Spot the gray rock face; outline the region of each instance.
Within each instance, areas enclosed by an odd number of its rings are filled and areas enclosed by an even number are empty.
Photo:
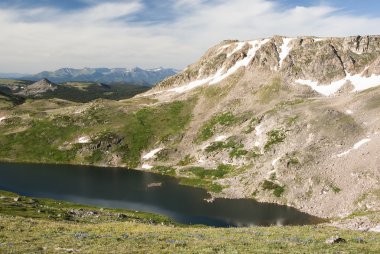
[[[36,96],[40,95],[49,91],[54,91],[59,88],[58,87],[57,85],[47,79],[43,79],[30,85],[25,87],[25,88],[18,93],[18,95],[27,96]]]

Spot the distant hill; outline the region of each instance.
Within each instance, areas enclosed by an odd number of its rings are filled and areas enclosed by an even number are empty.
[[[25,99],[21,97],[13,95],[7,94],[0,90],[0,110],[2,109],[11,107],[15,105],[21,104],[23,103]]]
[[[16,79],[26,76],[27,76],[27,74],[13,73],[0,73],[0,79],[8,79],[6,78]]]
[[[128,69],[124,68],[116,68],[112,69],[106,68],[87,68],[81,69],[63,68],[52,72],[45,71],[37,74],[22,77],[22,79],[36,81],[46,78],[55,83],[76,82],[96,82],[108,84],[125,83],[148,86],[152,86],[170,76],[172,76],[178,73],[176,70],[168,68],[147,69],[147,70],[139,68]]]
[[[43,79],[41,80],[36,82],[32,84],[27,86],[18,93],[18,95],[25,96],[25,97],[36,96],[40,96],[40,95],[48,92],[52,92],[58,89],[58,85],[55,84],[47,79]]]
[[[14,104],[22,103],[25,98],[36,99],[50,99],[54,98],[67,100],[75,102],[88,102],[100,98],[114,100],[120,100],[130,98],[138,94],[146,91],[151,88],[147,86],[127,84],[123,83],[109,85],[97,82],[68,82],[60,84],[56,84],[47,79],[43,79],[36,82],[6,79],[0,79],[0,93],[4,102],[7,101],[9,106],[11,101]]]

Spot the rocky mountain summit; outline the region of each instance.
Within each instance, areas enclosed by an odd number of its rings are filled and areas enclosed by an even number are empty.
[[[162,89],[169,87],[180,87],[185,84],[189,85],[185,89],[207,84],[213,85],[222,81],[243,67],[250,73],[264,72],[281,74],[287,82],[308,83],[316,82],[316,85],[331,85],[335,82],[345,80],[355,86],[355,79],[361,78],[366,82],[370,82],[368,78],[372,75],[380,74],[379,61],[380,36],[376,36],[336,38],[318,38],[310,37],[288,38],[276,36],[269,39],[242,42],[234,41],[224,41],[220,44],[212,48],[202,57],[200,61],[188,67],[185,71],[162,82],[158,87]],[[333,93],[339,90],[333,89]]]
[[[344,217],[356,211],[379,211],[380,205],[380,36],[360,36],[341,38],[326,38],[304,37],[291,38],[277,36],[270,38],[251,41],[225,41],[213,47],[197,62],[189,66],[182,72],[163,81],[150,91],[137,97],[155,99],[162,103],[179,100],[196,99],[190,124],[179,140],[164,140],[151,147],[152,151],[158,151],[154,157],[142,158],[141,168],[150,169],[160,166],[175,167],[178,173],[184,168],[193,167],[211,170],[226,167],[233,172],[214,177],[212,181],[223,186],[223,190],[215,196],[233,198],[254,198],[260,201],[281,203],[292,206],[321,217]]]
[[[17,95],[24,96],[28,96],[37,97],[45,93],[50,91],[54,91],[58,89],[58,85],[52,82],[47,79],[43,79],[41,80],[24,87],[22,87],[21,91],[18,92]]]

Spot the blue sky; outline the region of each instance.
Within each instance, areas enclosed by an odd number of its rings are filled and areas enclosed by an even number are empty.
[[[379,34],[380,24],[380,1],[374,0],[323,0],[319,1],[303,0],[170,0],[163,1],[153,0],[113,0],[109,1],[93,0],[1,0],[0,5],[0,29],[2,33],[0,40],[0,72],[20,72],[31,73],[43,70],[52,70],[62,67],[135,67],[151,68],[159,66],[182,68],[195,61],[210,47],[225,39],[234,39],[245,40],[272,36],[277,34],[289,36],[311,35],[320,36],[342,36],[362,34]]]
[[[284,10],[298,6],[305,6],[307,7],[319,5],[328,5],[337,8],[338,12],[355,15],[374,17],[380,15],[380,1],[376,0],[323,0],[319,1],[311,0],[271,0],[271,2],[277,2]],[[4,7],[27,8],[49,7],[56,8],[66,11],[72,11],[84,9],[103,2],[130,2],[132,1],[114,0],[109,1],[93,0],[66,0],[62,1],[52,0],[2,0],[0,6]],[[132,18],[126,19],[126,21],[131,21],[150,23],[165,22],[169,22],[182,14],[173,8],[173,1],[169,0],[164,1],[150,0],[142,0],[144,7],[142,10],[134,14]],[[216,4],[221,1],[215,0],[202,1],[209,5]]]
[[[341,10],[338,11],[348,14],[360,15],[369,16],[373,16],[375,17],[380,15],[380,1],[376,0],[327,0],[323,1],[307,0],[283,0],[277,2],[283,3],[284,6],[292,7],[297,6],[312,6],[317,4],[315,3],[329,5]]]

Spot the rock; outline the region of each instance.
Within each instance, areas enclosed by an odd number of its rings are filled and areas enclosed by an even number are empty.
[[[28,204],[33,204],[37,203],[37,201],[33,199],[29,199],[28,202]]]
[[[340,237],[334,236],[336,237],[332,237],[326,240],[325,243],[328,244],[333,244],[342,243],[346,243],[346,240]]]
[[[162,183],[160,182],[158,183],[151,183],[147,185],[147,188],[161,187],[162,185]]]
[[[17,202],[21,201],[21,198],[20,197],[16,197],[13,199],[16,203]]]
[[[359,237],[357,238],[355,238],[354,241],[358,243],[366,243],[364,239]]]
[[[128,218],[128,216],[124,214],[119,213],[121,214],[117,214],[117,218],[120,219],[124,219]]]
[[[28,86],[22,91],[18,93],[19,95],[28,96],[32,96],[37,97],[47,92],[52,91],[54,91],[59,88],[58,87],[57,85],[46,79],[43,79],[39,81],[32,84]]]
[[[77,232],[79,233],[75,233],[74,236],[76,238],[80,240],[84,239],[89,237],[89,234],[85,232]]]
[[[79,252],[79,250],[71,248],[64,248],[59,247],[55,248],[56,251],[60,251],[64,252],[71,253]]]

